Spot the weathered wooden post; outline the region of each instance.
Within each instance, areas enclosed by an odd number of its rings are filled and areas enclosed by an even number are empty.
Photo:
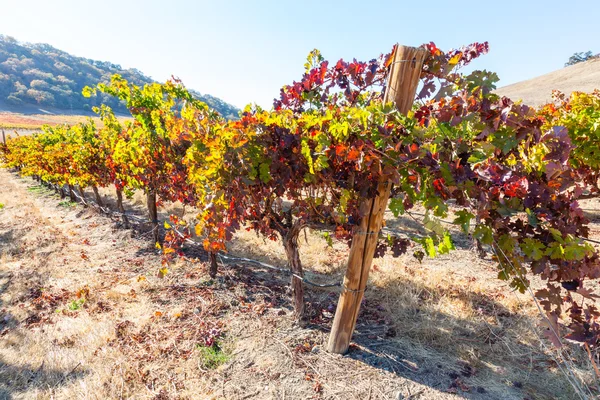
[[[2,136],[3,144],[6,144],[6,139],[5,132],[6,131],[2,130]]]
[[[347,269],[341,294],[338,303],[327,347],[328,352],[343,354],[347,351],[353,333],[367,281],[378,238],[391,190],[391,183],[382,180],[377,187],[377,195],[373,198],[364,199],[360,204],[361,221],[355,232],[351,246]],[[405,114],[410,110],[414,101],[422,67],[426,54],[425,49],[398,45],[390,71],[384,98],[385,103],[391,101],[395,103],[399,111]]]

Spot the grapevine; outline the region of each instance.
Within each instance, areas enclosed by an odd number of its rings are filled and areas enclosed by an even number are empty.
[[[228,121],[191,96],[179,80],[138,87],[117,76],[83,92],[89,96],[98,91],[124,100],[134,120],[120,123],[107,105],[97,108],[104,126],[96,128],[92,122],[46,129],[40,134],[10,139],[2,148],[2,163],[53,184],[86,187],[115,185],[119,199],[124,191],[142,190],[147,196],[150,222],[154,224],[154,239],[158,243],[157,207],[163,202],[179,201],[198,210],[191,222],[172,216],[162,245],[165,266],[180,252],[182,243],[194,235],[200,237],[212,260],[211,276],[216,274],[216,253],[223,250],[238,229],[249,229],[272,240],[281,240],[293,275],[291,282],[296,319],[304,317],[303,268],[298,249],[298,237],[303,228],[321,229],[327,238],[351,243],[359,235],[380,232],[358,232],[360,221],[368,215],[360,203],[387,189],[390,193],[389,209],[396,218],[420,204],[427,211],[423,223],[429,235],[417,238],[381,236],[375,253],[380,256],[389,251],[396,257],[407,251],[410,239],[418,242],[429,257],[450,252],[454,247],[449,233],[439,221],[454,214],[454,223],[487,247],[498,265],[498,277],[520,292],[529,290],[529,275],[538,275],[547,285],[535,292],[555,333],[567,328],[567,338],[597,347],[600,331],[594,293],[588,282],[600,276],[600,256],[586,241],[590,228],[577,200],[600,192],[597,185],[600,163],[596,153],[600,116],[598,94],[557,95],[558,105],[548,105],[538,110],[494,94],[497,75],[483,70],[464,75],[457,70],[488,51],[488,43],[478,43],[445,53],[431,43],[422,46],[428,53],[421,73],[422,87],[412,111],[405,115],[384,101],[386,82],[396,49],[368,62],[327,61],[316,49],[309,54],[302,79],[282,88],[271,110],[248,105],[236,121]]]

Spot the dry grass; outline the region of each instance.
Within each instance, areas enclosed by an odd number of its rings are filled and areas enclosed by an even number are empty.
[[[475,256],[469,238],[453,233],[458,249],[451,254],[419,263],[409,255],[396,259],[386,257],[375,261],[351,350],[345,357],[323,352],[337,297],[336,291],[308,288],[310,324],[303,328],[293,325],[285,276],[239,266],[222,268],[217,281],[208,281],[205,263],[178,261],[164,280],[155,276],[161,261],[141,228],[130,230],[88,208],[58,206],[60,200],[49,192],[36,193],[26,190],[32,181],[18,179],[6,171],[0,171],[0,202],[6,205],[0,212],[0,398],[69,399],[135,398],[140,399],[196,398],[267,399],[341,398],[346,399],[450,399],[458,397],[476,399],[573,399],[575,394],[534,332],[540,330],[538,313],[528,296],[510,293],[496,277],[494,263]],[[306,232],[300,248],[309,279],[321,282],[341,281],[347,247],[338,243],[329,249],[319,232]],[[284,266],[285,260],[281,245],[242,230],[230,245],[230,252]],[[210,370],[199,348],[212,329],[216,329],[225,364]],[[571,349],[578,373],[591,384],[592,376],[584,353]],[[387,221],[392,228],[416,231],[419,225],[407,220]],[[136,194],[126,207],[143,213],[144,198]],[[180,207],[172,206],[162,212],[183,212]]]
[[[552,90],[557,89],[569,96],[573,91],[592,92],[596,89],[600,89],[600,59],[594,59],[586,62],[578,63],[544,75],[520,82],[499,88],[496,93],[502,96],[506,96],[515,101],[519,100],[523,100],[524,104],[532,106],[540,106],[552,101]]]

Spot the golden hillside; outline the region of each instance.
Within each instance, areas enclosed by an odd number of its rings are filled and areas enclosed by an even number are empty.
[[[528,80],[509,85],[496,90],[497,94],[508,97],[515,101],[522,99],[525,104],[536,106],[542,105],[551,101],[552,90],[556,89],[568,94],[574,91],[592,92],[595,89],[600,89],[600,59],[594,59],[592,60],[580,63]]]

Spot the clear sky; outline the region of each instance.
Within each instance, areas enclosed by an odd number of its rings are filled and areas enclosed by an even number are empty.
[[[46,43],[75,55],[119,64],[126,68],[134,67],[162,82],[172,75],[180,77],[188,87],[216,96],[239,107],[251,102],[270,107],[281,86],[301,77],[306,56],[311,49],[318,48],[328,60],[336,61],[340,58],[366,60],[388,51],[394,43],[417,46],[433,40],[443,51],[476,41],[490,41],[491,52],[474,63],[474,68],[498,72],[502,86],[537,76],[560,68],[574,52],[587,51],[600,52],[600,0],[540,1],[528,0],[480,1],[362,1],[350,0],[337,2],[324,0],[292,1],[210,1],[98,0],[50,1],[0,0],[0,33],[15,37],[18,41]]]

